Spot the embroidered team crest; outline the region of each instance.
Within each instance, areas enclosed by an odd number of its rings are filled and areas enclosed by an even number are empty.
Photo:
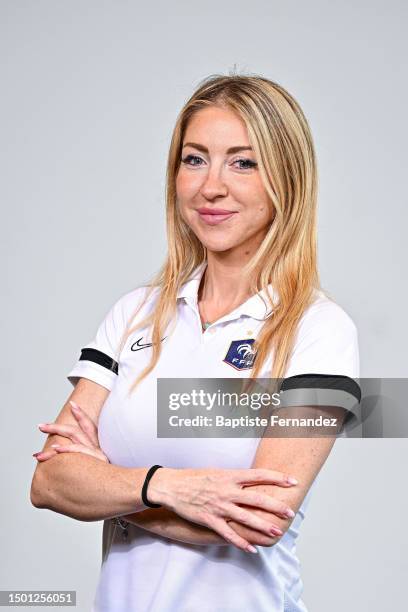
[[[256,339],[245,339],[243,340],[236,340],[232,341],[225,357],[223,361],[227,363],[236,369],[241,370],[252,368],[255,358],[255,353],[252,346]]]

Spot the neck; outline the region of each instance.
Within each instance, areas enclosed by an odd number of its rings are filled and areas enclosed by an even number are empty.
[[[263,240],[267,230],[264,230],[236,248],[220,252],[212,251],[207,248],[207,265],[198,290],[198,299],[200,314],[205,329],[207,323],[214,321],[236,308],[247,300],[252,294],[250,287],[250,279],[243,276],[242,268],[255,254]]]
[[[222,257],[218,254],[208,253],[208,263],[201,281],[198,293],[198,301],[200,314],[204,331],[210,324],[236,308],[251,296],[249,281],[245,282],[245,279],[242,274],[242,261],[235,261]]]
[[[200,286],[199,301],[211,304],[215,308],[222,308],[231,305],[241,303],[250,296],[249,282],[245,282],[242,276],[242,264],[238,265],[234,265],[222,262],[209,258],[207,266]]]
[[[248,263],[255,254],[261,245],[269,228],[264,228],[256,234],[238,246],[224,251],[212,251],[207,248],[207,260],[208,264],[200,286],[199,294],[198,298],[205,303],[210,303],[216,308],[222,308],[229,305],[239,305],[251,296],[250,283],[250,279],[243,276],[242,271],[243,266]]]

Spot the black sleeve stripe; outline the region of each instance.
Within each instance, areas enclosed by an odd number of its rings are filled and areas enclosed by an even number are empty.
[[[91,348],[85,348],[81,350],[81,354],[79,360],[91,361],[100,365],[118,375],[118,363],[110,357],[101,351]]]
[[[333,375],[325,374],[309,373],[288,377],[281,382],[280,392],[283,392],[281,402],[281,407],[300,407],[305,406],[324,407],[328,406],[339,407],[344,409],[349,412],[342,426],[361,423],[361,389],[358,383],[352,378],[342,375]]]
[[[359,403],[361,400],[361,388],[355,380],[347,376],[310,373],[292,376],[284,379],[281,385],[281,391],[297,389],[322,389],[327,390],[332,389],[338,391],[343,391],[352,395]]]

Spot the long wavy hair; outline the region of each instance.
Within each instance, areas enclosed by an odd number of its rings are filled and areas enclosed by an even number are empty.
[[[264,239],[254,256],[243,268],[243,273],[249,280],[252,295],[265,289],[267,300],[273,311],[265,320],[253,345],[256,358],[251,373],[251,380],[257,378],[266,359],[272,355],[272,369],[269,375],[276,379],[284,377],[295,339],[298,323],[304,311],[312,302],[315,288],[321,290],[317,266],[317,198],[318,180],[315,150],[309,126],[304,114],[296,100],[279,84],[259,75],[212,75],[204,79],[180,111],[173,132],[168,156],[166,182],[166,213],[168,252],[161,270],[150,280],[144,302],[139,305],[128,324],[122,337],[119,353],[130,334],[137,329],[151,327],[152,356],[149,364],[143,369],[130,388],[130,394],[157,364],[161,351],[161,340],[167,327],[176,315],[178,291],[198,265],[206,262],[206,249],[182,218],[177,206],[176,177],[180,166],[183,138],[188,124],[193,115],[206,107],[216,105],[231,109],[245,122],[250,142],[255,154],[262,181],[274,208],[274,218]],[[132,327],[132,321],[153,291],[157,291],[157,299],[151,313]],[[272,285],[272,295],[268,290],[268,285]]]

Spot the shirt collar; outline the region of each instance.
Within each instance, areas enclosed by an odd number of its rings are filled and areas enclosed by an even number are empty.
[[[269,302],[266,290],[264,289],[249,298],[242,304],[229,314],[233,314],[237,317],[241,315],[247,315],[255,319],[264,320],[272,313],[272,309],[269,305]],[[197,307],[197,295],[201,279],[207,266],[206,261],[197,266],[192,273],[189,278],[180,288],[177,294],[177,299],[183,298]],[[275,290],[274,292],[270,283],[268,289],[275,302],[277,296]]]

